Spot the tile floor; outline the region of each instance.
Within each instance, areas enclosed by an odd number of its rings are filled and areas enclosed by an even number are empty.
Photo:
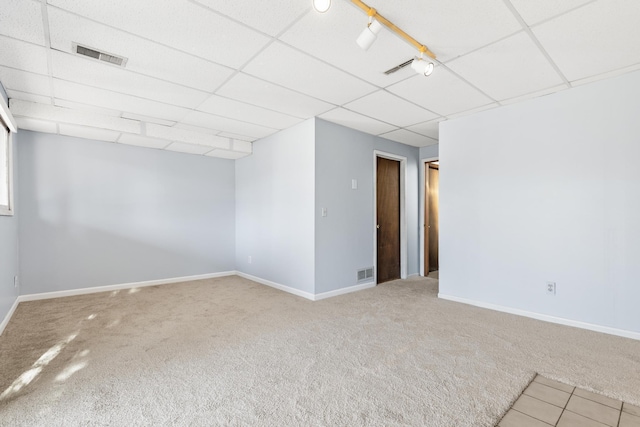
[[[547,427],[551,426],[564,427],[640,427],[640,407],[629,404],[549,379],[538,375],[527,388],[501,420],[497,427]]]

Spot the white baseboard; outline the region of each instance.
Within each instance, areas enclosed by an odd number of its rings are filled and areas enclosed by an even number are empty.
[[[235,273],[239,276],[252,281],[272,287],[276,289],[284,291],[313,301],[314,299],[314,294],[303,291],[284,285],[264,279],[241,272],[239,271]]]
[[[236,275],[235,271],[224,272],[187,276],[137,282],[119,284],[69,290],[22,295],[18,297],[18,302],[40,300],[88,294],[118,290],[142,287],[161,285],[175,283],[198,280]]]
[[[4,331],[4,330],[9,322],[17,307],[20,301],[19,301],[17,297],[12,306],[0,325],[0,334],[1,336]]]
[[[558,324],[575,327],[622,337],[640,340],[640,332],[630,331],[573,320],[522,310],[483,302],[439,293],[438,298],[466,304],[488,309],[517,315]]]
[[[373,282],[369,282],[361,284],[352,286],[331,291],[318,294],[315,294],[313,300],[316,301],[336,296],[358,291],[374,287],[377,285]]]

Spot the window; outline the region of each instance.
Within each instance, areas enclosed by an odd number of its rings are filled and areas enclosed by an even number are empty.
[[[13,215],[12,178],[12,161],[10,132],[3,122],[0,118],[0,215]]]

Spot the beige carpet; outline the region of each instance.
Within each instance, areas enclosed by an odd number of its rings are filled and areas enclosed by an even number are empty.
[[[640,342],[467,306],[436,298],[437,280],[420,278],[394,282],[363,291],[316,302],[311,302],[235,276],[218,279],[26,303],[21,303],[0,340],[0,426],[152,425],[360,426],[494,426],[536,373],[635,404],[640,404]]]

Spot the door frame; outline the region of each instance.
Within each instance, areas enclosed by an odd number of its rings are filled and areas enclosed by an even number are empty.
[[[425,219],[425,212],[427,201],[425,195],[425,185],[427,177],[425,175],[426,164],[435,161],[439,161],[439,156],[427,158],[420,160],[422,166],[420,172],[420,200],[421,198],[420,204],[421,208],[419,214],[419,220],[421,225],[420,230],[420,271],[422,276],[426,276],[425,271],[425,265],[424,261],[425,255]]]
[[[373,252],[373,263],[375,274],[375,282],[377,285],[377,231],[376,227],[377,223],[377,158],[380,157],[400,162],[400,275],[401,279],[407,279],[407,236],[406,213],[406,171],[407,157],[402,156],[378,150],[374,150],[373,155]]]

